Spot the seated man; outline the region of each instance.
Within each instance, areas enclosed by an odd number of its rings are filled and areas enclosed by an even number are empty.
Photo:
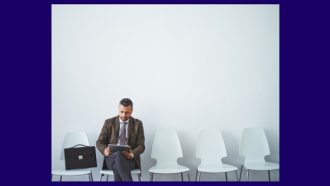
[[[115,181],[132,181],[132,176],[130,171],[137,168],[141,170],[141,165],[140,154],[144,153],[145,147],[145,141],[144,134],[143,125],[141,121],[132,117],[131,116],[133,109],[133,104],[131,100],[127,98],[125,98],[120,101],[118,109],[119,111],[119,115],[115,117],[106,120],[98,139],[96,145],[99,150],[105,157],[105,163],[108,169],[113,170],[114,176]],[[131,151],[119,151],[112,153],[107,144],[127,145],[131,146]]]

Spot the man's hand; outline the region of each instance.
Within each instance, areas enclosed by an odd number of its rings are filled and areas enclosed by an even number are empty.
[[[105,156],[109,156],[111,153],[111,151],[109,147],[105,148],[103,153]]]
[[[127,159],[133,159],[134,156],[132,152],[130,151],[121,151],[122,155]]]

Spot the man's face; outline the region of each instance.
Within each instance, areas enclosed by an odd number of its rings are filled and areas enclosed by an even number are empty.
[[[128,106],[126,107],[122,105],[119,105],[118,109],[119,111],[119,116],[122,121],[127,121],[131,116],[133,110],[131,106]]]

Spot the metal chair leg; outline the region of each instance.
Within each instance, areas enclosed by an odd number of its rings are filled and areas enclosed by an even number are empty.
[[[100,181],[101,182],[102,181],[102,177],[105,175],[101,174]]]
[[[241,177],[243,169],[243,165],[242,164],[240,171],[239,181],[241,181]]]
[[[141,181],[141,174],[138,174],[138,179],[140,183]]]
[[[150,173],[150,180],[152,183],[153,179],[153,173]]]
[[[268,170],[268,175],[269,183],[271,181],[270,172],[270,170]]]
[[[238,172],[239,171],[235,170],[236,176],[237,177],[237,181],[240,181],[238,176]]]
[[[181,172],[181,177],[183,183],[183,172]]]
[[[62,180],[62,174],[60,177],[60,183]]]
[[[249,181],[249,169],[247,169],[247,181]]]
[[[199,172],[199,182],[201,178],[201,172]]]
[[[225,172],[225,177],[227,183],[228,181],[227,172]]]
[[[188,181],[190,182],[189,170],[187,173],[188,177]]]
[[[198,169],[197,168],[196,173],[195,182],[197,182],[198,173]]]
[[[107,179],[106,179],[108,183],[109,178],[109,175],[107,175]]]
[[[92,183],[93,181],[92,171],[90,174],[91,180]]]

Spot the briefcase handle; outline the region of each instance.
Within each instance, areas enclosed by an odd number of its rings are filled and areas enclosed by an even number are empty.
[[[87,147],[89,146],[87,146],[82,144],[78,144],[70,148],[74,148],[78,146]]]

